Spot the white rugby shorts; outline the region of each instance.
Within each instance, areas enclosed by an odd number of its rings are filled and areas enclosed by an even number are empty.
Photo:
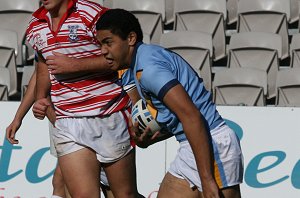
[[[232,129],[226,125],[222,125],[213,130],[212,131],[213,149],[214,153],[215,179],[220,189],[236,185],[242,183],[243,179],[243,157],[240,145],[238,138]],[[201,179],[200,179],[193,152],[188,141],[180,142],[180,146],[177,154],[174,161],[171,163],[169,171],[170,174],[181,179],[185,179],[189,183],[191,188],[197,187],[200,192],[202,192]]]
[[[74,152],[83,148],[90,148],[96,152],[97,158],[101,163],[107,163],[114,162],[120,159],[129,153],[133,147],[130,142],[130,135],[128,127],[128,121],[130,114],[127,110],[114,113],[109,116],[103,117],[92,117],[70,118],[58,119],[55,123],[55,127],[56,129],[52,131],[53,140],[56,152],[58,157]]]
[[[53,139],[53,130],[56,130],[55,126],[54,128],[51,122],[49,122],[49,131],[50,147],[50,154],[54,156],[55,157],[57,157],[57,155],[54,144]]]
[[[53,137],[53,130],[57,130],[49,121],[49,127],[50,143],[50,154],[54,156],[55,157],[57,157],[57,155],[54,144]],[[103,185],[108,186],[109,186],[108,180],[105,173],[103,168],[101,166],[100,177],[100,181]]]

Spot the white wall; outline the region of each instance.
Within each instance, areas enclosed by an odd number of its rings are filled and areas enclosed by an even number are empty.
[[[300,133],[299,124],[300,112],[300,108],[254,107],[218,107],[219,112],[230,124],[238,134],[242,137],[241,142],[245,160],[245,180],[241,187],[243,198],[263,197],[282,198],[300,198],[300,151],[299,147]],[[0,102],[0,197],[10,198],[13,197],[21,197],[46,198],[51,196],[51,176],[47,176],[54,168],[56,163],[56,159],[50,155],[48,150],[49,142],[47,121],[41,121],[34,119],[31,112],[25,118],[17,136],[20,142],[19,145],[13,147],[9,144],[4,144],[5,129],[12,119],[19,104],[18,102]],[[146,149],[137,149],[138,184],[139,191],[147,197],[155,197],[161,181],[170,163],[176,154],[178,145],[174,139],[173,139],[153,145]]]

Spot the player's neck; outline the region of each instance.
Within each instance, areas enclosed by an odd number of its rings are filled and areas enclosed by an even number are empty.
[[[52,24],[52,30],[55,31],[56,31],[62,18],[65,14],[67,12],[68,4],[68,0],[66,0],[62,2],[62,4],[55,9],[51,10],[49,10],[50,16],[51,16]]]
[[[68,7],[68,3],[69,1],[67,0],[65,0],[61,2],[62,3],[57,6],[57,7],[50,10],[49,11],[50,15],[52,19],[53,20],[57,20],[59,21],[64,15],[67,11]]]

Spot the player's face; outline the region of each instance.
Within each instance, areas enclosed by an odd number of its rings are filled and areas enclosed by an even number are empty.
[[[129,67],[131,58],[131,46],[130,39],[123,40],[118,36],[114,34],[112,34],[110,30],[99,30],[97,33],[97,38],[99,41],[101,45],[101,51],[111,68],[114,70],[124,69]]]
[[[62,3],[66,3],[69,1],[67,0],[41,0],[41,2],[45,8],[46,9],[49,11],[55,10],[59,10],[59,9],[62,4]]]

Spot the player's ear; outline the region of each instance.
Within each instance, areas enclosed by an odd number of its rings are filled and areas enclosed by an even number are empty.
[[[136,43],[137,38],[137,34],[134,32],[130,32],[127,39],[128,39],[129,46],[130,45],[135,45]]]

